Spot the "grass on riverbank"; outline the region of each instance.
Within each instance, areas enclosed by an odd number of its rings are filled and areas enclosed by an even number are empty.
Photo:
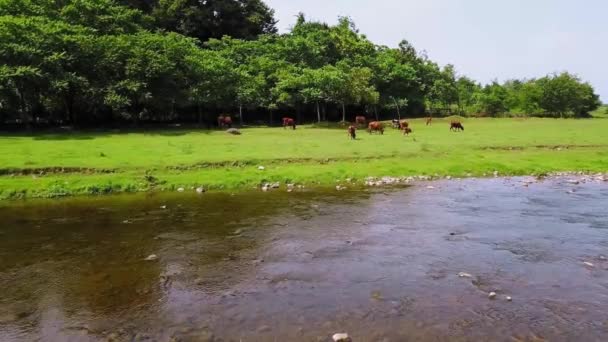
[[[210,189],[247,190],[266,181],[273,181],[328,185],[335,184],[336,180],[348,178],[362,179],[369,176],[445,175],[462,176],[467,174],[480,175],[497,170],[503,174],[527,174],[573,170],[604,172],[608,170],[608,120],[510,119],[469,119],[464,122],[466,131],[459,133],[450,132],[446,121],[436,120],[432,126],[425,126],[422,120],[411,120],[414,134],[406,138],[390,128],[381,136],[359,131],[359,141],[348,141],[345,130],[300,127],[295,131],[278,128],[245,128],[242,136],[232,136],[220,131],[175,130],[132,133],[109,132],[105,133],[84,132],[59,134],[15,135],[0,135],[0,198],[46,197],[171,189],[203,186]],[[257,165],[265,165],[265,171],[258,170]]]

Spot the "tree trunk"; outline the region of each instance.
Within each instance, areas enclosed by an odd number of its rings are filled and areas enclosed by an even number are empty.
[[[296,103],[296,121],[297,123],[301,123],[301,107],[300,103]]]
[[[345,109],[345,105],[346,104],[342,103],[342,122],[346,122],[345,117],[346,119]]]
[[[269,126],[272,126],[273,122],[273,113],[272,109],[268,110],[270,111],[270,117]]]
[[[327,121],[327,104],[324,103],[322,107],[322,121]]]
[[[202,111],[201,104],[199,103],[197,103],[198,120],[199,129],[200,128],[202,127]]]
[[[242,104],[239,104],[239,114],[240,120],[240,124],[242,127],[244,122],[243,119],[242,108]]]
[[[398,102],[393,98],[392,98],[395,104],[397,109],[398,119],[401,120],[400,112],[400,108]]]
[[[318,100],[316,103],[317,115],[318,123],[322,122],[321,121],[321,115],[320,108]]]

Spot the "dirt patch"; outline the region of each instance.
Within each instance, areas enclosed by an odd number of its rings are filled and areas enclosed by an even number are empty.
[[[42,168],[0,168],[0,176],[16,176],[37,175],[41,176],[49,174],[69,174],[73,173],[92,174],[109,174],[117,172],[113,169],[81,168],[83,167],[46,167]]]

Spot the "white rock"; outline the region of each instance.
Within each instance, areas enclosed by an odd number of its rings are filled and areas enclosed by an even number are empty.
[[[506,300],[508,301],[512,301],[512,297],[508,296],[506,296]]]
[[[334,342],[347,342],[351,341],[349,336],[345,333],[337,333],[333,335],[332,338]]]
[[[496,292],[491,292],[488,294],[488,298],[490,299],[494,299],[496,296],[497,295]]]
[[[205,192],[205,189],[202,187],[198,187],[196,190],[197,193],[201,194]]]
[[[274,183],[271,185],[272,186],[270,187],[275,189],[280,187],[280,183],[278,182]]]
[[[568,183],[576,185],[580,183],[578,180],[568,180]]]
[[[291,184],[286,184],[287,188],[294,188],[295,185],[290,183]]]
[[[464,272],[460,272],[458,275],[459,277],[464,278],[472,278],[472,275],[468,273]]]
[[[594,267],[594,264],[590,262],[583,262],[584,265],[585,263],[585,265],[590,267]]]
[[[450,176],[446,176],[447,181],[448,180],[451,180],[453,178]]]
[[[165,209],[168,207],[165,205],[160,206],[161,209]]]
[[[293,189],[289,188],[291,189],[287,189],[288,194],[289,193],[293,192]]]
[[[435,189],[435,187],[433,186],[427,186],[427,189]]]
[[[183,192],[186,190],[182,187],[181,187],[176,190],[179,192]]]
[[[498,171],[494,171],[493,173],[494,177],[498,177],[499,174]]]
[[[258,166],[258,170],[265,170],[265,167],[263,166]]]
[[[264,186],[260,189],[265,192],[269,190],[269,187],[268,186]]]
[[[143,260],[147,261],[154,261],[158,259],[157,255],[153,254],[150,255]]]

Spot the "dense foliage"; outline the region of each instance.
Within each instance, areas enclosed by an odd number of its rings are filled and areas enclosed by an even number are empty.
[[[453,114],[501,115],[506,113],[554,116],[584,116],[599,106],[599,100],[591,85],[566,72],[531,80],[515,80],[482,86],[469,78],[457,74],[453,66],[440,67],[404,40],[395,48],[375,45],[359,32],[349,18],[341,18],[336,26],[307,21],[301,14],[290,33],[277,35],[272,10],[259,0],[120,0],[0,0],[0,122],[29,125],[39,123],[83,125],[88,124],[152,121],[212,121],[217,114],[226,112],[247,121],[277,121],[279,115],[295,115],[299,121],[352,120],[355,113],[387,118],[400,115]]]

